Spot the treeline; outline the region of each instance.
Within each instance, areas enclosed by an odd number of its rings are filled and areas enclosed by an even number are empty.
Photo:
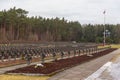
[[[86,25],[82,25],[77,21],[68,21],[63,18],[62,19],[55,17],[57,18],[51,18],[33,17],[28,17],[27,15],[28,13],[29,12],[20,8],[15,8],[15,7],[8,10],[6,10],[0,11],[0,39],[1,43],[3,41],[70,41],[87,42],[93,42],[102,43],[103,41],[103,25],[90,25],[92,24]],[[119,43],[120,41],[120,34],[119,36],[120,29],[120,25],[106,25],[106,29],[107,29],[112,33],[106,39],[107,42],[112,43]]]
[[[81,28],[83,28],[82,32],[83,30],[83,36],[82,41],[89,42],[103,43],[104,28],[104,25],[92,25],[88,24],[90,25],[84,25],[86,26]],[[110,33],[111,34],[107,34],[107,32],[106,33],[106,43],[120,43],[120,34],[119,36],[120,32],[120,25],[119,24],[115,25],[106,24],[105,27],[106,31],[107,31]]]

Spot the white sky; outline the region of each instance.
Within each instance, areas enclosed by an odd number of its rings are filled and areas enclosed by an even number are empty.
[[[52,18],[57,17],[61,18],[63,17],[68,20],[73,21],[78,21],[82,24],[90,24],[88,23],[95,24],[103,24],[103,11],[106,10],[106,23],[112,24],[116,24],[120,23],[120,0],[0,0],[0,10],[7,9],[11,8],[15,6],[18,8],[21,8],[26,10],[29,11],[29,16],[38,16]]]

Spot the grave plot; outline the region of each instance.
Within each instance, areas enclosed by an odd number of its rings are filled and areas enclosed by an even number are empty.
[[[84,48],[84,50],[89,49],[89,46],[86,47],[86,44],[76,44],[68,43],[70,44],[66,43],[65,44],[59,43],[60,44],[56,43],[58,44],[53,43],[55,44],[51,44],[51,46],[49,46],[50,44],[45,45],[41,44],[27,45],[18,45],[4,46],[0,46],[0,67],[9,66],[11,65],[11,63],[15,63],[13,64],[12,65],[22,64],[26,62],[27,63],[41,61],[43,63],[46,59],[50,59],[57,60],[55,59],[60,58],[62,59],[66,57],[66,55],[69,59],[69,57],[74,55],[74,57],[78,55],[78,52],[80,56],[80,51],[77,50],[81,50],[81,52]],[[89,45],[94,49],[95,49],[96,45],[91,45],[93,46]],[[85,56],[86,52],[86,51],[83,52]],[[31,57],[32,59],[32,60],[27,58]],[[9,63],[10,65],[8,65]]]
[[[91,55],[93,56],[87,56],[87,54],[85,55],[77,56],[70,58],[62,59],[55,61],[50,62],[48,63],[44,63],[36,65],[33,65],[17,69],[5,72],[8,73],[15,73],[24,74],[22,73],[27,74],[31,74],[32,76],[32,74],[36,75],[34,74],[39,75],[37,74],[42,75],[49,75],[62,70],[66,69],[71,67],[82,63],[89,60],[102,56],[111,52],[117,49],[109,49],[99,52],[97,52],[93,54]]]

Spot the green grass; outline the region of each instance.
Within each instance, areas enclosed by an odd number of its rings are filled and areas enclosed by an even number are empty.
[[[102,48],[111,46],[111,48],[120,48],[120,44],[111,44],[111,45],[99,46],[98,47],[98,48]]]
[[[112,44],[111,47],[114,48],[120,48],[120,44]]]
[[[0,80],[46,80],[50,77],[46,76],[30,76],[18,75],[0,75]]]

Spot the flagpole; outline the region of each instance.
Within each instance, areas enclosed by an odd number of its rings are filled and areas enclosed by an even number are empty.
[[[106,12],[105,11],[103,12],[104,16],[104,26],[103,24],[104,28],[104,39],[103,44],[105,47],[106,42],[106,38],[105,31],[105,14]]]

